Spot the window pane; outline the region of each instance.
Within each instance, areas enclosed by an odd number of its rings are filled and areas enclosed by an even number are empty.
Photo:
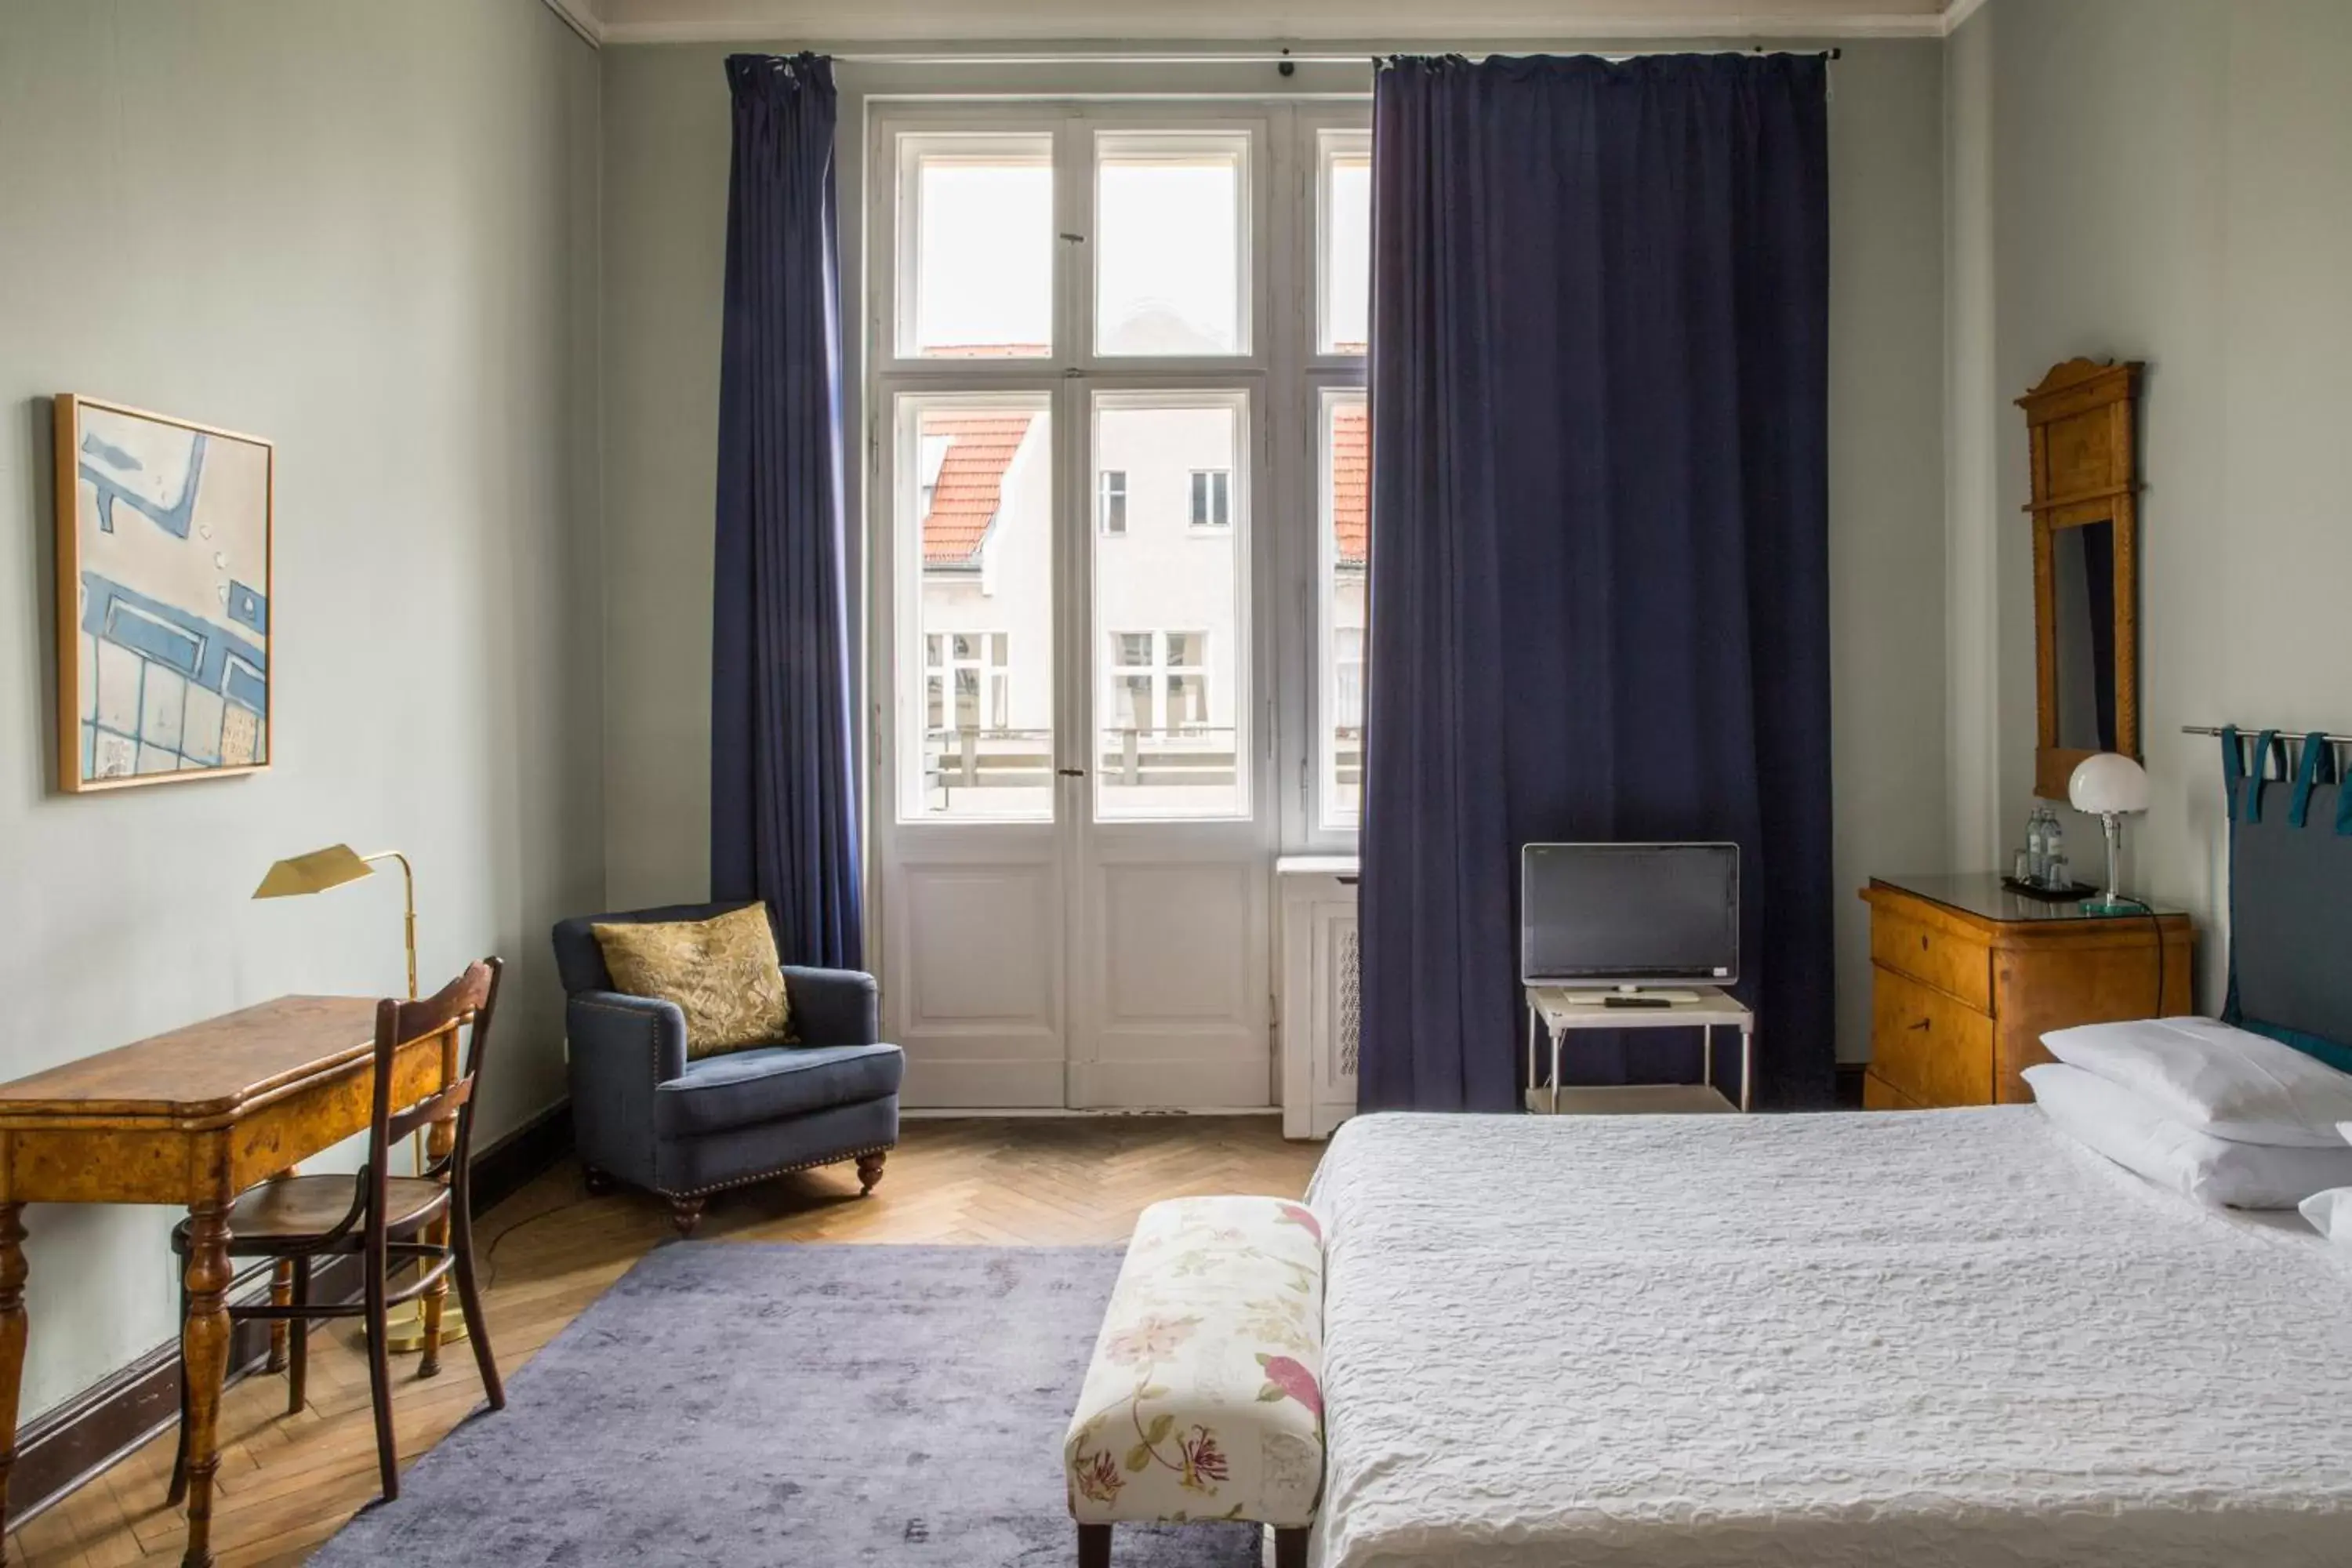
[[[901,170],[901,286],[913,295],[899,329],[899,353],[923,357],[1036,357],[1050,354],[1055,237],[1051,137],[1040,136],[913,136],[902,138]]]
[[[1320,137],[1319,262],[1318,351],[1325,353],[1363,354],[1369,342],[1370,215],[1370,169],[1369,135],[1360,132],[1324,132]]]
[[[902,398],[899,402],[898,606],[904,632],[898,756],[901,819],[1050,819],[1054,811],[1051,560],[1051,441],[1045,398],[1024,395],[1017,397]]]
[[[1369,522],[1370,452],[1366,403],[1362,392],[1328,392],[1324,395],[1321,448],[1321,641],[1318,739],[1321,823],[1328,827],[1353,827],[1360,815]]]
[[[1223,355],[1247,353],[1245,268],[1246,136],[1223,133],[1103,134],[1097,140],[1097,174],[1096,342],[1103,355]]]
[[[1191,478],[1190,525],[1196,528],[1224,527],[1230,524],[1230,475],[1224,471],[1195,471]]]
[[[1152,678],[1146,676],[1128,676],[1119,678],[1114,688],[1114,729],[1124,731],[1153,729]]]
[[[1096,692],[1095,801],[1098,819],[1161,819],[1247,816],[1250,703],[1238,699],[1247,679],[1246,495],[1230,478],[1245,446],[1245,401],[1239,394],[1102,393],[1094,397],[1094,472],[1120,471],[1129,477],[1129,505],[1127,541],[1118,549],[1094,552],[1095,624],[1111,630],[1101,639]],[[1219,476],[1229,525],[1203,534],[1191,529],[1192,498],[1210,475]]]
[[[1123,534],[1126,530],[1126,476],[1122,471],[1106,471],[1101,475],[1098,486],[1100,525],[1102,531],[1108,534]]]

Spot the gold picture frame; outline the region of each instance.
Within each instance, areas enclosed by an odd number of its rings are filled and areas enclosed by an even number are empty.
[[[55,396],[57,738],[58,786],[67,794],[263,773],[273,755],[274,445],[266,439],[124,405],[64,392]]]

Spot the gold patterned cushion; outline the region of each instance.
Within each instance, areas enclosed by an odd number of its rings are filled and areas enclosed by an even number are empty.
[[[753,1047],[789,1043],[789,1005],[774,940],[763,905],[755,904],[703,921],[655,923],[598,923],[591,926],[618,992],[674,1002],[684,1014],[689,1060]]]

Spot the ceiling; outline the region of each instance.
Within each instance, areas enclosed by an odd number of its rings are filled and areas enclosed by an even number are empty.
[[[968,43],[988,41],[1389,41],[1544,39],[1941,37],[1981,0],[1466,0],[1435,6],[1426,0],[546,0],[593,42],[775,41]]]

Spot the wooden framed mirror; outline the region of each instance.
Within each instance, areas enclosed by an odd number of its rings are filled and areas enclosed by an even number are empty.
[[[2073,770],[2084,757],[2102,751],[2141,756],[2137,692],[2137,499],[2136,392],[2140,363],[2106,363],[2076,358],[2055,366],[2018,404],[2026,413],[2030,437],[2035,605],[2037,697],[2036,795],[2063,801]]]

